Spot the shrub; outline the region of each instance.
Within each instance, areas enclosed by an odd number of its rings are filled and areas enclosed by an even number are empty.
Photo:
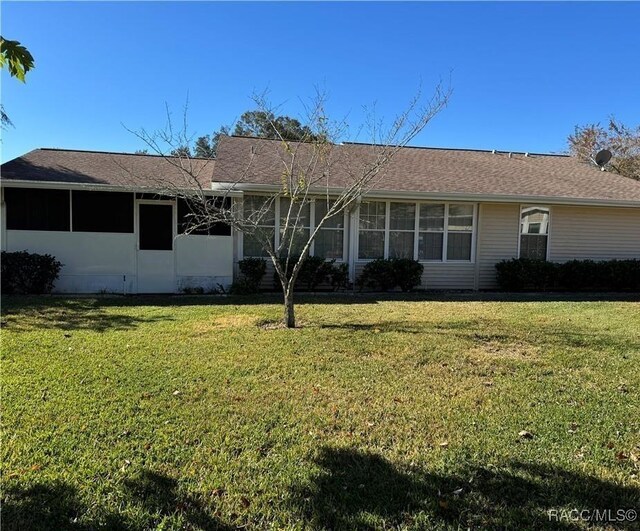
[[[332,263],[330,272],[329,276],[329,280],[333,290],[337,291],[341,289],[347,289],[349,286],[349,267],[347,263],[334,264]]]
[[[496,265],[497,279],[500,289],[511,291],[553,289],[571,291],[640,291],[640,260],[612,260],[608,261],[574,260],[562,263],[547,262],[542,260],[515,259],[501,261]]]
[[[330,284],[333,289],[336,290],[346,286],[348,282],[348,264],[335,264],[335,259],[328,261],[321,257],[317,256],[308,256],[303,263],[298,274],[296,285],[297,288],[310,291],[314,291],[321,285],[326,284]],[[295,265],[298,261],[300,257],[291,257],[289,261],[289,267],[286,273],[288,279],[290,279]],[[273,277],[274,287],[280,289],[280,280],[278,274],[274,271]],[[280,261],[282,267],[285,268],[286,259],[282,258]]]
[[[47,254],[42,255],[25,251],[15,252],[3,252],[1,254],[1,291],[5,294],[17,293],[24,294],[39,294],[50,293],[63,265],[52,256]]]
[[[357,280],[357,285],[361,288],[366,287],[374,290],[387,291],[397,286],[404,291],[408,291],[421,284],[421,277],[424,269],[423,265],[414,260],[403,258],[395,258],[393,259],[376,259],[366,264],[361,274]]]
[[[246,258],[238,262],[238,266],[241,276],[230,286],[230,293],[235,294],[252,294],[258,292],[263,278],[266,273],[266,261],[261,258]]]
[[[407,292],[420,285],[424,268],[418,261],[406,258],[398,258],[392,260],[394,275],[396,284],[403,292]]]

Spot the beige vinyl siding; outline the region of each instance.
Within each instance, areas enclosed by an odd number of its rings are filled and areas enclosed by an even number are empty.
[[[553,206],[551,210],[549,260],[560,262],[575,259],[591,259],[595,260],[640,258],[640,208]]]
[[[421,285],[416,289],[439,290],[453,289],[470,290],[474,289],[474,275],[475,267],[473,263],[467,262],[421,262],[424,267]],[[367,262],[365,261],[358,261],[355,265],[355,278],[358,278]]]
[[[516,257],[518,252],[519,220],[520,204],[503,204],[481,203],[479,211],[479,227],[477,249],[478,281],[478,289],[497,289],[495,264],[502,260]]]

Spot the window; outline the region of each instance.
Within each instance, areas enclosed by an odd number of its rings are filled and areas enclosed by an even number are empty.
[[[372,259],[385,257],[384,256],[386,217],[386,202],[377,202],[365,201],[360,204],[358,257],[361,259]]]
[[[231,236],[231,226],[224,223],[212,223],[208,226],[200,226],[197,218],[198,208],[198,204],[191,204],[187,199],[179,198],[177,203],[178,213],[178,233],[183,234],[188,232],[189,235],[204,235],[227,236]],[[210,198],[218,209],[221,205],[222,198]],[[230,199],[226,197],[224,208],[230,208]]]
[[[450,204],[449,207],[447,229],[447,261],[467,261],[471,260],[471,256],[473,225],[473,205],[464,204]]]
[[[419,230],[418,245],[418,260],[436,260],[441,261],[443,254],[444,228],[444,222],[445,204],[420,204]]]
[[[91,191],[74,191],[72,193],[72,230],[79,232],[97,232],[134,233],[134,193]]]
[[[546,260],[547,254],[549,221],[550,215],[550,210],[546,207],[531,206],[521,208],[520,233],[520,250],[519,254],[520,258],[524,258]]]
[[[473,204],[451,203],[424,203],[420,204],[392,202],[388,203],[389,220],[385,227],[387,202],[363,202],[360,209],[359,248],[358,259],[386,258],[416,258],[422,261],[471,261],[472,254],[475,208]],[[388,250],[384,250],[386,238],[388,238]],[[417,231],[417,248],[415,245]]]
[[[314,242],[314,255],[322,257],[326,259],[333,259],[342,260],[343,258],[345,224],[344,223],[344,212],[341,213],[326,220],[322,227],[317,233]],[[317,223],[324,218],[327,212],[332,206],[332,202],[325,199],[316,199],[315,204],[315,222]]]
[[[139,204],[139,246],[140,250],[173,250],[173,206],[166,204]]]
[[[280,198],[280,243],[286,251],[291,244],[291,254],[296,255],[301,253],[310,236],[311,216],[311,203],[308,201],[291,203],[290,198]]]
[[[64,190],[29,188],[20,188],[6,187],[5,192],[5,199],[7,211],[7,229],[14,230],[65,231],[70,231],[70,190]]]
[[[276,244],[274,242],[275,230],[275,200],[267,196],[245,196],[243,200],[243,214],[245,219],[249,219],[257,224],[257,231],[271,235],[272,246]],[[243,255],[247,257],[267,257],[268,255],[264,249],[262,243],[262,238],[255,237],[250,234],[243,234]]]
[[[390,203],[390,221],[389,244],[389,249],[388,253],[390,258],[414,258],[415,212],[416,214],[416,205],[413,203]]]

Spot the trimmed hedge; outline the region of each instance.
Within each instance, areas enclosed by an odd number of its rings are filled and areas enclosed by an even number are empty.
[[[46,294],[50,293],[62,267],[61,263],[52,256],[47,254],[30,253],[26,251],[8,252],[2,251],[1,256],[1,293],[6,294]]]
[[[360,289],[365,287],[371,289],[381,291],[386,291],[398,287],[404,292],[409,291],[421,284],[421,279],[424,269],[423,265],[417,261],[405,258],[395,258],[391,259],[376,259],[366,264],[356,282]]]
[[[539,291],[559,290],[564,291],[640,291],[640,260],[614,260],[604,261],[582,260],[574,260],[562,263],[549,262],[542,260],[520,259],[511,259],[502,261],[496,264],[497,280],[500,289],[510,291],[522,291],[526,290]]]

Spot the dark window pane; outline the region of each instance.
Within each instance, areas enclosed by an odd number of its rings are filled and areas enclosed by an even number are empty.
[[[7,229],[14,230],[70,231],[70,190],[61,190],[7,187],[4,191],[7,214]]]
[[[372,259],[383,258],[384,252],[384,245],[385,231],[359,231],[359,244],[358,257],[361,259]]]
[[[255,236],[250,234],[243,234],[243,257],[268,257],[269,255],[263,246],[264,238],[259,236]],[[274,237],[275,233],[272,228],[271,230],[264,228],[261,230],[265,231],[265,235],[270,235],[271,245],[273,248],[274,244]]]
[[[408,258],[413,259],[414,255],[414,232],[410,232],[390,231],[389,238],[389,258]]]
[[[141,250],[173,250],[173,207],[170,205],[156,204],[139,204],[139,244]]]
[[[421,232],[419,235],[419,239],[418,260],[442,260],[443,240],[443,233],[431,232]]]
[[[343,259],[343,246],[344,230],[320,229],[316,235],[314,245],[314,255],[329,259]]]
[[[192,203],[184,199],[178,199],[178,233],[183,235],[186,231],[191,235],[206,235],[231,236],[231,227],[224,223],[212,223],[207,226],[204,225],[198,215],[202,205],[196,202]],[[222,198],[210,198],[215,202],[215,206],[219,208],[221,204]],[[229,208],[230,204],[230,199],[226,198],[224,208]],[[197,228],[193,227],[197,224]]]
[[[472,233],[464,233],[448,232],[447,251],[447,260],[471,260],[471,247]]]
[[[529,234],[521,234],[520,249],[520,257],[523,258],[546,260],[547,250],[547,235]]]
[[[133,193],[88,191],[72,191],[72,221],[73,231],[84,232],[99,232],[134,233]]]

